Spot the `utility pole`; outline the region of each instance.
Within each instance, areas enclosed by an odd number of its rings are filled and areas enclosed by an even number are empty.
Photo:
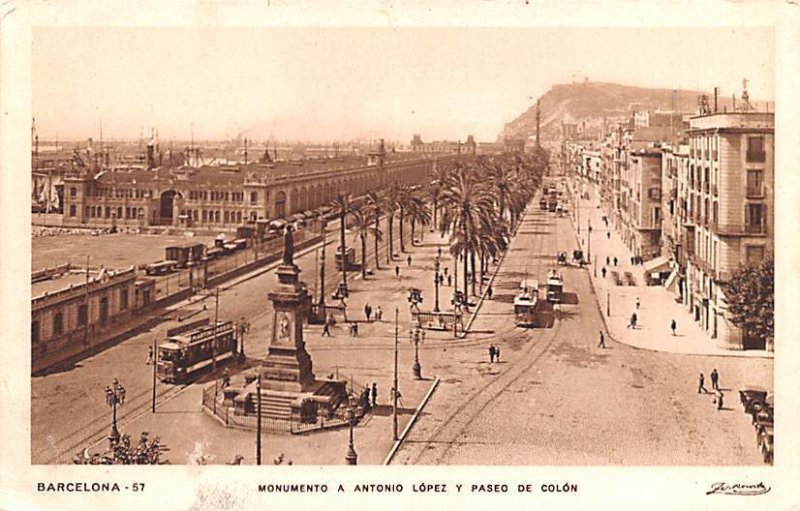
[[[322,245],[321,250],[319,271],[320,277],[320,295],[319,299],[320,313],[324,315],[325,313],[325,261],[326,239],[326,229],[327,221],[323,218],[321,219],[322,239]]]
[[[395,328],[394,351],[394,364],[393,387],[392,397],[393,401],[393,440],[397,441],[399,437],[398,432],[398,419],[397,415],[398,395],[399,390],[398,385],[398,346],[399,324],[399,308],[396,306],[395,317]]]
[[[219,287],[215,287],[215,309],[213,331],[212,354],[212,375],[215,381],[214,412],[216,414],[218,391],[218,384],[216,374],[216,365],[217,343],[218,310],[219,306]]]
[[[157,372],[157,363],[158,359],[157,342],[157,336],[154,336],[153,341],[153,376],[152,378],[153,382],[152,389],[152,413],[156,413],[156,394]]]
[[[87,255],[86,262],[86,273],[85,280],[84,299],[86,307],[86,314],[84,326],[84,345],[89,345],[89,330],[90,314],[89,291],[89,267],[90,257],[91,256]]]
[[[262,428],[261,398],[261,382],[262,380],[261,369],[259,366],[256,389],[257,391],[257,425],[256,448],[256,464],[261,466],[261,456],[262,450],[261,446]]]

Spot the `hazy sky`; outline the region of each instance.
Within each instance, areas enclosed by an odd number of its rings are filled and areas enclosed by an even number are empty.
[[[464,138],[472,133],[480,140],[494,140],[504,125],[526,109],[554,84],[584,79],[654,87],[712,90],[717,85],[724,96],[740,95],[742,78],[748,78],[751,97],[761,101],[774,98],[774,36],[771,29],[732,29],[418,28],[331,28],[327,29],[267,28],[36,28],[33,37],[33,109],[40,138],[97,138],[102,120],[104,137],[138,138],[141,129],[158,128],[161,140],[188,138],[193,124],[196,139],[216,139],[244,133],[252,139],[346,140],[363,137],[409,140],[413,133],[421,133],[423,140]]]

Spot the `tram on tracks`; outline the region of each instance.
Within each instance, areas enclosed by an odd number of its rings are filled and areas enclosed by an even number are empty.
[[[218,321],[216,325],[205,325],[190,331],[168,337],[166,341],[158,347],[157,374],[160,380],[169,383],[184,383],[199,372],[212,366],[216,358],[216,363],[223,363],[235,357],[237,350],[237,340],[233,321]]]
[[[526,279],[520,282],[520,290],[518,294],[514,299],[514,306],[515,322],[516,326],[525,327],[535,327],[537,324],[537,312],[539,285],[537,280]]]

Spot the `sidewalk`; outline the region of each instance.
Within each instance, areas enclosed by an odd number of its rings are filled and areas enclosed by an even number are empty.
[[[631,265],[632,253],[623,242],[610,220],[607,228],[602,219],[604,212],[599,206],[599,191],[595,185],[589,185],[590,200],[579,200],[580,233],[577,241],[586,255],[589,243],[591,250],[591,260],[587,268],[607,330],[613,340],[639,348],[657,351],[700,355],[773,358],[774,353],[761,350],[728,350],[719,348],[711,337],[703,331],[681,304],[676,301],[674,295],[660,286],[646,286],[644,265]],[[610,271],[617,271],[621,278],[625,272],[630,272],[635,280],[635,286],[616,285]],[[627,328],[633,312],[637,313],[637,328]],[[672,335],[670,324],[673,319],[677,322],[677,336]],[[590,220],[592,228],[591,241],[587,241],[587,225]],[[601,270],[605,266],[608,274],[603,279]],[[610,265],[606,267],[606,256],[611,259]],[[619,260],[615,267],[613,262],[615,256]],[[636,308],[637,297],[640,301],[640,308]],[[592,267],[597,260],[597,268]],[[570,218],[575,223],[571,213]]]

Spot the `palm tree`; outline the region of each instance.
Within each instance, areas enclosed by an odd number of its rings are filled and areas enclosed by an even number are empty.
[[[399,210],[400,245],[400,249],[403,254],[405,252],[404,235],[404,229],[405,211],[407,208],[411,199],[411,192],[408,186],[402,185],[397,189],[396,200],[397,206]]]
[[[394,257],[393,244],[393,228],[394,214],[397,209],[399,189],[398,185],[392,185],[387,191],[382,200],[383,209],[386,213],[386,217],[388,229],[388,239],[387,264],[390,264],[391,259]]]
[[[353,209],[353,205],[349,194],[345,194],[339,193],[331,204],[338,212],[340,224],[340,232],[341,266],[342,278],[345,288],[347,288],[346,267],[347,258],[346,243],[345,237],[346,221],[347,215],[351,213]]]
[[[358,239],[360,239],[361,249],[361,272],[362,278],[366,279],[366,247],[367,239],[372,223],[371,212],[369,207],[361,206],[353,206],[350,212],[352,219],[351,226],[354,230]]]
[[[420,196],[412,195],[409,199],[407,207],[407,214],[411,224],[411,231],[412,245],[416,239],[415,232],[416,223],[419,223],[423,228],[421,230],[422,234],[421,238],[424,238],[424,227],[431,223],[431,214],[427,204],[425,202]]]
[[[374,219],[374,226],[372,231],[374,242],[374,253],[376,269],[380,269],[379,262],[379,242],[382,237],[382,233],[380,229],[380,217],[383,200],[379,194],[373,191],[368,193],[366,196],[366,203],[369,207]]]
[[[490,229],[494,207],[494,199],[488,187],[479,182],[474,178],[474,174],[464,169],[454,175],[451,183],[443,192],[441,200],[443,209],[440,229],[444,232],[450,228],[451,232],[451,254],[463,253],[464,269],[464,290],[466,295],[468,280],[468,264],[470,259],[469,254],[474,252],[477,246],[477,238],[480,231],[486,231]]]

